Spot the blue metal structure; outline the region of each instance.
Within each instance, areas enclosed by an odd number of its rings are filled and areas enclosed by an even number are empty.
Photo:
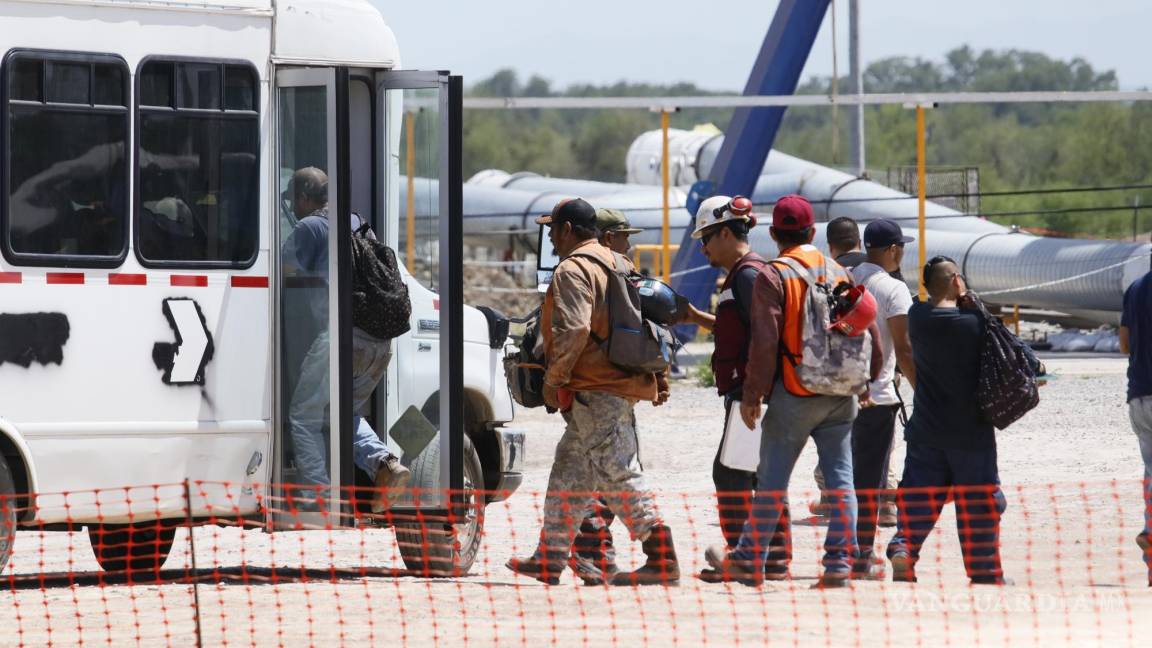
[[[745,96],[762,95],[788,95],[794,93],[828,7],[830,0],[781,0],[743,92]],[[716,194],[751,196],[784,116],[785,107],[737,108],[729,126],[710,178]],[[691,238],[691,226],[686,232],[672,267],[674,288],[701,309],[708,308],[719,270],[709,268],[680,275],[675,274],[707,265],[697,242]]]

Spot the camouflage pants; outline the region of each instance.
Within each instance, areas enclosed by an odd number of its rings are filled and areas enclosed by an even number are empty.
[[[563,560],[569,555],[576,531],[598,497],[603,497],[608,507],[625,525],[634,539],[644,536],[660,519],[652,494],[647,487],[640,465],[633,404],[624,398],[601,392],[580,392],[575,395],[572,409],[564,415],[568,426],[557,447],[550,475],[544,509],[544,522],[538,554]]]

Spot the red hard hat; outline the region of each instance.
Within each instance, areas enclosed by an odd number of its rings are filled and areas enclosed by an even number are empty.
[[[844,293],[843,298],[850,306],[837,313],[833,313],[830,329],[834,329],[848,336],[860,336],[875,321],[877,314],[877,304],[874,297],[862,286],[853,286]]]

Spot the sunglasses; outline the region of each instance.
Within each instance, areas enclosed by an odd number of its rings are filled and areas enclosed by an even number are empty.
[[[706,247],[711,239],[718,234],[718,231],[712,231],[714,232],[706,233],[702,234],[700,239],[701,247]],[[717,230],[720,228],[716,228]]]

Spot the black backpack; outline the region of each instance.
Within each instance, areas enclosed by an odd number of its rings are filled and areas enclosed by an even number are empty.
[[[540,310],[539,306],[532,314],[522,320],[514,320],[525,324],[525,331],[518,345],[518,351],[506,355],[503,361],[506,378],[510,394],[515,401],[526,408],[534,408],[544,406],[543,392],[546,367],[543,354],[537,355],[536,350],[540,332]]]
[[[600,258],[590,253],[579,253],[572,255],[589,259],[597,263],[607,271],[608,279],[607,297],[610,329],[607,339],[601,339],[593,333],[593,338],[600,346],[610,362],[622,369],[636,373],[658,373],[666,370],[673,361],[679,343],[666,326],[644,317],[640,290],[637,284],[644,277],[630,271],[627,259],[618,253],[613,252],[616,268],[611,267]]]
[[[411,304],[407,286],[404,282],[393,250],[369,235],[369,224],[365,222],[352,235],[352,313],[354,325],[373,336],[382,339],[396,338],[410,330]]]
[[[983,417],[998,429],[1003,430],[1038,405],[1039,399],[1038,387],[1035,379],[1038,363],[1032,351],[998,319],[990,314],[978,297],[975,302],[983,318],[985,325],[981,356],[981,362],[977,392],[977,401]]]

